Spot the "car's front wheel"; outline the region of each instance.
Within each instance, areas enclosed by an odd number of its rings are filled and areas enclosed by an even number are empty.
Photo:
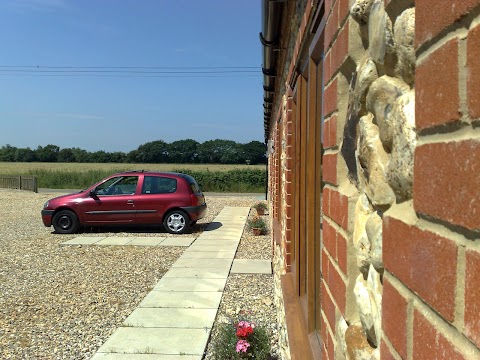
[[[189,230],[190,220],[188,215],[184,212],[180,210],[176,210],[167,214],[163,222],[164,227],[169,233],[176,234],[183,234]]]
[[[55,230],[55,232],[62,234],[69,234],[74,233],[78,230],[79,226],[79,222],[77,217],[75,213],[69,210],[61,210],[54,215],[52,223]]]

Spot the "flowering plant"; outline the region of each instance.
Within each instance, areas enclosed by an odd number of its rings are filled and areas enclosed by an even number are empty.
[[[271,359],[270,350],[270,341],[266,330],[252,322],[241,320],[236,322],[225,324],[221,327],[217,339],[214,343],[214,358],[220,360],[232,359],[236,360],[241,359],[258,359],[262,360]]]

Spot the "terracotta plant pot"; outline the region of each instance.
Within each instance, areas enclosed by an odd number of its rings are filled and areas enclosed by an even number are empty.
[[[261,235],[262,231],[260,228],[252,228],[252,231],[255,236]]]

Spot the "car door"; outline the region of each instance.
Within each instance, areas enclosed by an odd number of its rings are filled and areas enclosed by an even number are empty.
[[[127,224],[135,222],[136,209],[135,208],[135,201],[139,180],[139,176],[117,176],[109,179],[96,187],[93,192],[91,197],[87,198],[80,206],[86,224]]]
[[[143,181],[142,189],[139,196],[136,198],[135,205],[137,213],[136,214],[136,223],[151,224],[161,224],[164,212],[171,206],[174,199],[178,197],[177,190],[177,179],[173,177],[145,175]]]

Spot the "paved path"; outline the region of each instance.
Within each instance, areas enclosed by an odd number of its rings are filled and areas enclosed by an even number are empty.
[[[200,360],[206,347],[221,299],[227,278],[231,270],[235,255],[249,211],[249,207],[225,207],[215,219],[215,226],[208,227],[189,247],[125,321],[100,348],[91,360],[107,359],[176,360]],[[264,271],[272,272],[269,261],[265,270],[265,262],[256,264],[264,267]],[[128,244],[136,240],[132,238]],[[244,268],[240,262],[239,268]]]

